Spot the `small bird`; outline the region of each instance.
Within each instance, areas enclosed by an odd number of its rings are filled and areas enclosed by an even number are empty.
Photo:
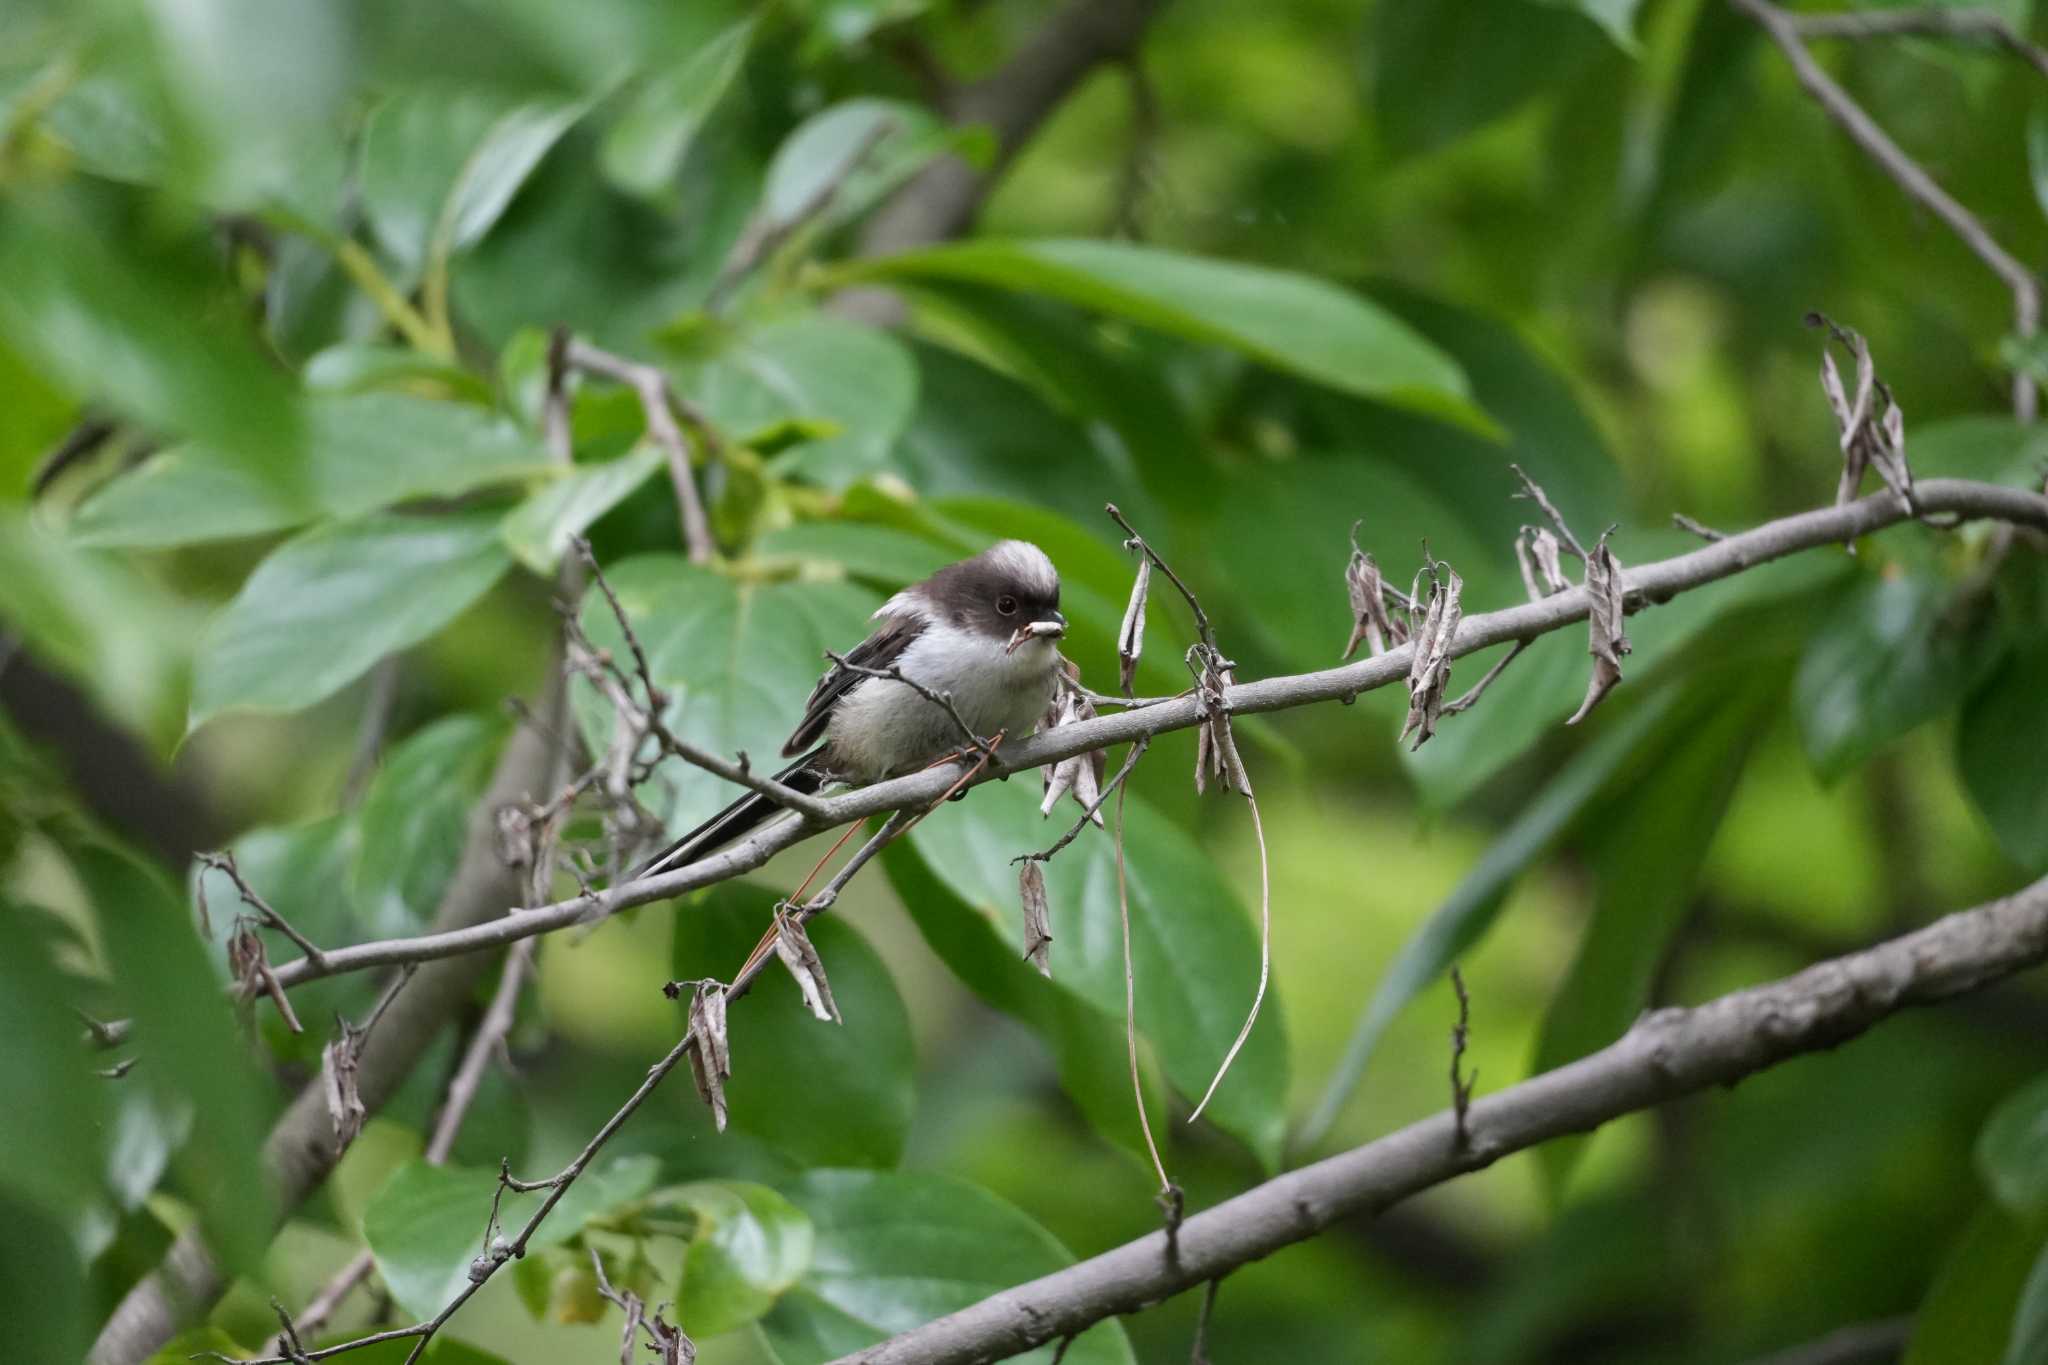
[[[1059,610],[1060,586],[1057,570],[1041,548],[1026,542],[1006,539],[895,594],[874,615],[878,628],[824,673],[781,753],[796,759],[775,780],[808,795],[832,783],[866,784],[917,770],[961,748],[963,736],[941,705],[900,682],[857,671],[893,669],[951,702],[974,735],[1023,737],[1034,727],[1055,695],[1066,620]],[[634,873],[635,878],[682,866],[748,833],[783,808],[769,796],[751,792],[680,838]]]

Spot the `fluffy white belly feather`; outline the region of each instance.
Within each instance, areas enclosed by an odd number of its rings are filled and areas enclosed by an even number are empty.
[[[1047,639],[1030,640],[1008,655],[1000,642],[974,632],[926,631],[896,661],[903,674],[938,693],[947,694],[968,725],[985,738],[1001,729],[1012,742],[1030,735],[1053,695],[1058,657],[1057,642]],[[914,691],[892,680],[869,678],[847,694],[835,708],[827,733],[829,760],[839,776],[865,783],[921,767],[964,743],[956,727],[942,709]]]

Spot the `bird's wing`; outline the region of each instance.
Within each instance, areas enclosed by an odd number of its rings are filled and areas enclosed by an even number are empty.
[[[817,683],[807,701],[803,717],[781,751],[789,758],[815,744],[825,731],[835,706],[847,693],[866,679],[866,675],[839,664],[833,664]],[[843,656],[848,663],[860,668],[885,669],[894,664],[926,627],[922,615],[889,614],[882,625],[857,646]]]

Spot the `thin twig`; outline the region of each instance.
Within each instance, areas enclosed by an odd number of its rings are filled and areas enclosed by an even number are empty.
[[[1042,850],[1017,856],[1011,859],[1012,864],[1026,861],[1047,862],[1067,847],[1096,817],[1111,795],[1115,793],[1130,774],[1150,743],[1150,736],[1141,736],[1132,746],[1124,762],[1106,783],[1094,801],[1086,806],[1082,814],[1066,832],[1052,844]]]
[[[1206,644],[1220,652],[1210,621],[1192,590],[1186,584],[1131,524],[1113,503],[1105,504],[1105,511],[1127,534],[1126,548],[1140,551],[1162,572],[1179,592],[1192,611],[1200,638]]]
[[[1673,512],[1670,517],[1675,526],[1710,543],[1726,539],[1725,534],[1696,520],[1683,512]]]
[[[1204,1095],[1189,1116],[1190,1124],[1199,1118],[1232,1066],[1258,1019],[1269,983],[1271,947],[1270,882],[1267,845],[1257,800],[1247,786],[1244,792],[1250,810],[1260,857],[1260,968],[1254,1000],[1240,1031],[1225,1055]]]
[[[1463,1076],[1461,1070],[1469,1035],[1469,996],[1459,968],[1454,964],[1449,971],[1458,1006],[1457,1019],[1451,1031],[1451,1052],[1449,1072],[1454,1118],[1453,1141],[1458,1150],[1463,1151],[1470,1146],[1468,1115],[1473,1091],[1477,1078],[1476,1070],[1469,1078]]]
[[[1883,130],[1844,89],[1819,66],[1804,43],[1798,18],[1766,0],[1729,0],[1758,23],[1784,54],[1799,82],[1841,129],[1911,198],[1938,216],[1991,271],[2004,281],[2014,296],[2015,332],[2023,340],[2033,336],[2040,326],[2041,291],[2038,279],[2028,267],[1998,243],[1981,221],[1948,193]],[[2033,420],[2036,403],[2034,380],[2022,372],[2014,376],[2013,399],[2016,418],[2023,423]]]
[[[648,435],[665,451],[677,500],[688,560],[696,564],[708,564],[716,558],[716,543],[694,478],[691,447],[676,419],[680,405],[665,374],[656,367],[609,353],[579,339],[569,339],[565,354],[570,367],[624,384],[638,394],[644,413]]]
[[[1195,1327],[1189,1365],[1210,1365],[1207,1349],[1207,1340],[1216,1300],[1223,1277],[1219,1276],[1207,1282],[1204,1292]]]
[[[1991,8],[1935,7],[1858,10],[1791,15],[1796,31],[1806,39],[1872,40],[1898,36],[1916,36],[1989,40],[2006,49],[2048,76],[2048,52],[2032,44],[2000,13]]]
[[[989,757],[993,757],[993,750],[988,740],[976,734],[958,710],[950,693],[937,691],[903,673],[899,666],[892,665],[881,669],[852,663],[840,653],[826,649],[825,657],[838,667],[860,676],[899,683],[944,711],[964,740],[965,747]]]
[[[1140,1074],[1135,1016],[1135,980],[1125,848],[1125,788],[1119,785],[1115,824],[1115,862],[1122,941],[1125,996],[1125,1027],[1128,1066],[1143,1140],[1158,1179],[1162,1198],[1177,1188],[1168,1176],[1149,1122]]]
[[[298,947],[308,960],[317,964],[324,961],[322,950],[296,929],[249,884],[240,870],[231,849],[197,854],[197,861],[205,868],[218,871],[230,878],[242,900],[256,911],[260,923],[283,934]]]
[[[1455,715],[1474,706],[1489,686],[1528,646],[1528,640],[1518,640],[1504,657],[1498,661],[1462,696],[1442,706],[1439,715]]]
[[[1523,484],[1523,491],[1511,496],[1528,499],[1535,502],[1556,530],[1564,546],[1583,562],[1587,557],[1587,551],[1575,535],[1561,513],[1550,500],[1540,485],[1534,481],[1518,463],[1511,462],[1509,468]]]

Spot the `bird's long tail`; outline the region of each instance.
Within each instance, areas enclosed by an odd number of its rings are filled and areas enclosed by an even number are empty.
[[[629,875],[629,881],[688,865],[708,853],[746,835],[785,808],[765,794],[750,792],[676,840]],[[776,781],[806,796],[817,792],[829,781],[819,762],[825,749],[821,745],[773,776]]]

